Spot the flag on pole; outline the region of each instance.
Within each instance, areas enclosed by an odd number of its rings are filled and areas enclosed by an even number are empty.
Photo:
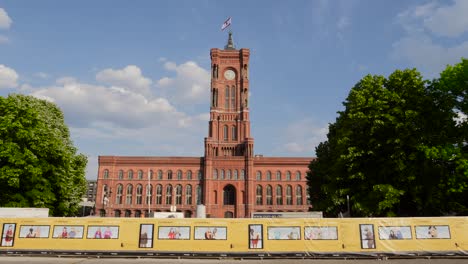
[[[231,17],[229,17],[223,24],[221,28],[221,30],[223,30],[231,25]]]

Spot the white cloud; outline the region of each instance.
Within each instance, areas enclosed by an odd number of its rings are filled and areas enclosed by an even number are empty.
[[[328,125],[320,125],[313,121],[309,119],[299,120],[288,125],[285,132],[285,139],[286,143],[282,146],[280,150],[296,154],[310,155],[315,152],[315,148],[319,145],[318,144],[326,140],[326,135],[328,131]]]
[[[125,88],[144,95],[149,95],[152,82],[149,78],[145,78],[142,74],[140,68],[134,65],[129,65],[122,69],[116,69],[118,70],[110,69],[106,69],[96,74],[96,80],[105,84],[117,86]]]
[[[8,15],[6,11],[2,8],[0,8],[0,28],[6,29],[10,28],[11,24],[12,24],[12,20],[11,19]]]
[[[17,82],[19,77],[15,70],[6,66],[2,64],[0,64],[0,89],[5,88],[14,88],[18,86]]]
[[[164,63],[165,69],[176,73],[176,77],[164,77],[158,80],[156,86],[169,95],[174,102],[182,103],[190,101],[192,104],[201,102],[205,103],[209,100],[210,80],[210,75],[208,71],[201,67],[195,62],[191,61],[178,65],[170,60]]]
[[[468,30],[468,1],[462,1],[456,0],[450,5],[440,5],[436,2],[431,2],[410,8],[397,15],[396,19],[397,23],[401,25],[405,32],[402,38],[393,44],[392,58],[408,61],[411,65],[418,68],[433,77],[449,64],[459,63],[461,57],[468,55],[468,41],[457,37]],[[449,40],[440,39],[440,37],[445,37]]]
[[[49,74],[42,72],[38,72],[33,75],[35,76],[42,79],[48,79],[50,77]]]

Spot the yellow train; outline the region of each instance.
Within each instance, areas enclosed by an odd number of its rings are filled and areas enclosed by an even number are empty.
[[[66,254],[89,255],[122,255],[200,257],[276,257],[280,256],[295,257],[343,257],[351,255],[357,257],[404,255],[459,255],[468,256],[468,217],[432,217],[428,218],[393,218],[289,219],[163,219],[141,218],[0,218],[1,237],[0,254]]]

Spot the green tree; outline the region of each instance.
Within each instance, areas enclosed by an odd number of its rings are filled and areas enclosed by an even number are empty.
[[[55,104],[29,96],[14,94],[5,98],[0,96],[0,206],[7,207],[36,207],[49,208],[52,216],[68,216],[76,214],[80,200],[86,189],[85,169],[88,159],[83,155],[78,153],[71,140],[68,128],[64,122],[63,113]]]
[[[352,88],[344,104],[345,110],[340,112],[336,122],[329,127],[328,139],[316,148],[317,159],[310,163],[308,177],[309,193],[315,209],[334,214],[345,209],[346,195],[350,197],[353,216],[438,215],[466,208],[468,202],[453,198],[459,196],[467,196],[467,160],[463,153],[460,141],[460,133],[455,124],[455,100],[439,86],[444,78],[431,82],[423,80],[422,76],[415,70],[397,70],[387,78],[380,76],[366,76]]]

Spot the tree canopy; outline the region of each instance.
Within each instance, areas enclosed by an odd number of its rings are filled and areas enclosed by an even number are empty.
[[[69,130],[64,121],[63,113],[55,104],[29,96],[14,94],[7,97],[0,97],[0,206],[7,207],[36,207],[49,208],[52,215],[57,216],[68,216],[73,215],[77,212],[79,203],[86,189],[85,168],[88,160],[83,154],[78,154],[70,138]]]
[[[431,81],[425,80],[417,70],[396,70],[387,78],[377,75],[367,75],[352,88],[344,103],[345,110],[339,113],[335,123],[329,125],[328,139],[316,148],[317,159],[310,163],[308,176],[308,189],[314,209],[333,215],[346,211],[346,195],[350,197],[351,212],[353,216],[415,216],[456,214],[468,214],[468,183],[467,122],[459,118],[467,115],[468,61],[464,58],[461,63],[451,66],[441,73],[440,78]]]

